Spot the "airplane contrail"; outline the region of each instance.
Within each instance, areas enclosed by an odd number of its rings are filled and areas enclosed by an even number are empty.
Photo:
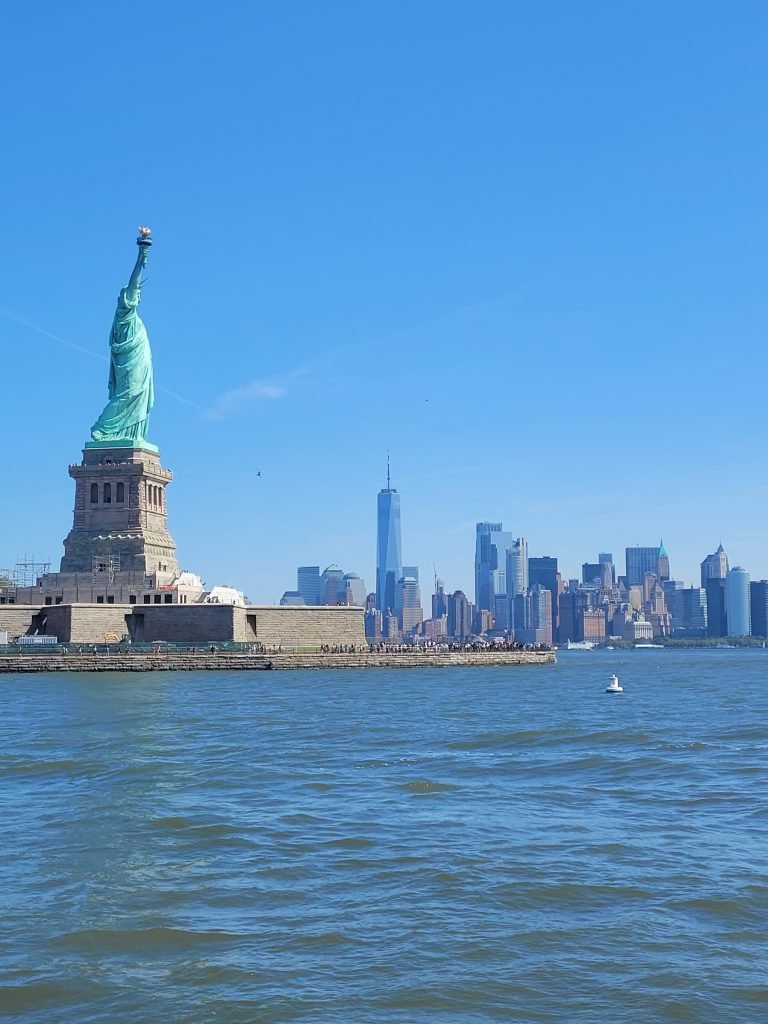
[[[51,332],[39,325],[12,311],[3,306],[0,306],[0,313],[32,329],[45,336],[81,353],[102,361],[108,361],[107,356],[103,354],[94,352],[55,334]]]
[[[92,351],[49,331],[43,327],[5,307],[0,304],[0,312],[7,317],[32,329],[44,336],[76,351],[103,362],[108,362],[109,358],[105,354]],[[180,402],[201,412],[207,411],[204,406],[162,385],[156,385],[157,390],[169,395]]]

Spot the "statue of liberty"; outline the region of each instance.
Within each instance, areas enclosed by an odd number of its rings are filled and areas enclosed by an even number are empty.
[[[110,365],[108,389],[109,401],[91,430],[93,441],[92,447],[127,446],[148,446],[146,439],[150,411],[154,403],[153,369],[148,335],[145,327],[137,312],[141,296],[141,273],[147,263],[149,248],[152,244],[149,228],[140,227],[137,242],[139,253],[127,286],[120,291],[110,337]]]

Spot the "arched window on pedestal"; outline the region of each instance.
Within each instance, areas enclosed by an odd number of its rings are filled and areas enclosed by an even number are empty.
[[[90,503],[98,503],[98,485],[92,482],[90,490]]]

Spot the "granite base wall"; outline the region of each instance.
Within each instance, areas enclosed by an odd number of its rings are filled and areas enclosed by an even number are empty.
[[[234,641],[287,647],[334,645],[365,645],[363,608],[349,607],[308,607],[201,605],[62,604],[58,605],[0,605],[0,630],[7,630],[10,638],[33,633],[55,636],[63,643],[100,644],[117,641],[126,635],[136,642],[204,643]]]
[[[31,628],[34,617],[40,610],[39,606],[15,605],[0,605],[0,630],[7,631],[9,639],[14,639],[18,636],[26,634]]]
[[[343,606],[298,607],[286,606],[253,606],[245,609],[237,609],[245,614],[236,618],[234,639],[243,642],[258,642],[266,645],[288,647],[334,645],[367,645],[364,630],[364,609],[355,607]]]

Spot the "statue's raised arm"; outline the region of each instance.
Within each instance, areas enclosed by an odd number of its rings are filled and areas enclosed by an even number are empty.
[[[149,228],[140,227],[137,242],[140,251],[127,286],[121,290],[113,322],[110,341],[109,401],[91,431],[92,439],[101,446],[117,445],[121,447],[141,447],[142,442],[146,443],[150,410],[154,402],[153,373],[150,345],[146,329],[137,312],[141,296],[141,273],[147,262],[149,248],[152,244]]]
[[[126,290],[126,299],[132,303],[137,303],[140,299],[141,275],[148,261],[149,249],[152,245],[152,241],[150,237],[150,229],[147,227],[140,227],[137,242],[139,249],[139,253]]]

